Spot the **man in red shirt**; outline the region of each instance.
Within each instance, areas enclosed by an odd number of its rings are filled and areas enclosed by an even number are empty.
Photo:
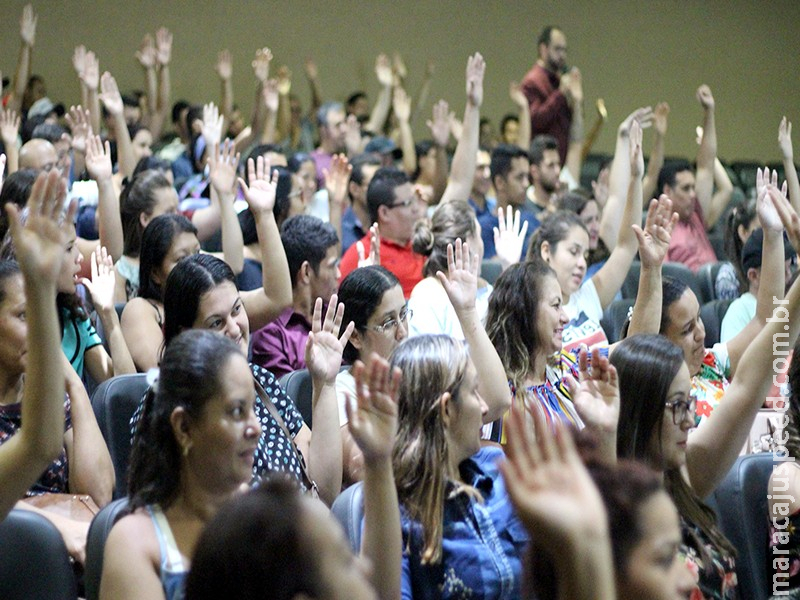
[[[424,216],[424,206],[417,196],[405,172],[395,168],[380,168],[373,177],[367,192],[367,203],[371,222],[379,225],[380,245],[379,243],[380,264],[399,278],[405,298],[409,297],[414,287],[422,278],[423,256],[413,252],[411,243],[416,222]],[[340,265],[342,279],[359,266],[359,246],[362,253],[369,253],[372,233],[370,232],[345,252]]]
[[[540,134],[550,134],[557,140],[561,165],[565,164],[572,118],[573,92],[576,86],[581,86],[580,74],[577,68],[566,69],[567,43],[565,35],[557,26],[546,26],[538,38],[538,60],[524,78],[521,86],[530,106],[531,130],[531,140]]]

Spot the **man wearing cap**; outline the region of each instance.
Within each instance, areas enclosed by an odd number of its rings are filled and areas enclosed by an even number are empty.
[[[763,241],[764,237],[762,228],[758,228],[752,233],[743,246],[741,262],[742,270],[748,280],[748,291],[732,302],[724,316],[721,326],[720,335],[720,341],[724,343],[735,337],[753,318],[756,314],[757,298],[761,276]],[[786,237],[784,237],[784,255],[785,263],[784,282],[788,282],[792,275],[792,266],[795,261],[796,253]]]
[[[398,147],[394,141],[387,137],[381,136],[377,136],[372,138],[363,151],[367,154],[378,154],[381,158],[381,167],[394,167],[396,161],[400,160],[403,156],[402,150]]]

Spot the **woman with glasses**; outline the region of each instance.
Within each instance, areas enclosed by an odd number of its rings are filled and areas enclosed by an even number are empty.
[[[719,484],[732,466],[748,436],[752,423],[770,388],[773,337],[785,334],[793,341],[800,330],[800,284],[795,283],[772,318],[744,351],[732,380],[715,410],[695,428],[695,410],[700,406],[693,394],[690,363],[685,350],[662,335],[635,335],[620,343],[611,357],[611,363],[617,369],[620,385],[620,407],[617,434],[617,454],[619,458],[641,460],[663,475],[666,488],[679,512],[682,534],[682,551],[697,577],[697,588],[692,598],[738,598],[733,547],[717,527],[713,511],[702,502]],[[780,263],[783,244],[778,247]]]
[[[339,289],[339,300],[345,304],[344,322],[354,322],[354,329],[344,352],[344,360],[352,365],[360,357],[362,361],[374,353],[387,360],[394,349],[407,337],[413,312],[404,299],[402,288],[397,278],[383,267],[371,266],[357,269],[345,278]],[[504,381],[503,367],[481,323],[476,306],[478,280],[479,258],[469,252],[469,246],[456,239],[455,249],[451,244],[447,250],[447,276],[440,272],[438,277],[456,313],[463,336],[470,348],[470,355],[481,368],[480,391],[489,409],[485,417],[485,423],[490,423],[501,416],[509,406],[510,398],[506,385],[498,386],[491,382]],[[363,466],[361,454],[348,432],[345,406],[347,394],[354,397],[355,385],[350,371],[344,371],[336,378],[344,456],[344,481],[345,486],[361,479]]]

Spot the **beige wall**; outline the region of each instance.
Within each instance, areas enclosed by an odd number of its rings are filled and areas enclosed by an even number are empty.
[[[415,92],[426,59],[433,56],[438,64],[431,99],[446,98],[459,114],[464,108],[464,68],[468,54],[479,49],[487,60],[487,75],[484,114],[496,122],[512,107],[507,97],[508,82],[522,77],[534,60],[536,35],[544,24],[559,23],[568,35],[570,64],[580,67],[584,75],[587,112],[591,116],[594,98],[605,98],[610,120],[595,149],[611,152],[615,125],[636,106],[668,100],[672,108],[667,144],[667,154],[694,156],[693,130],[702,115],[693,95],[698,84],[709,83],[716,97],[720,156],[725,159],[778,160],[777,125],[784,112],[800,126],[799,36],[794,32],[800,20],[800,2],[789,0],[762,2],[741,0],[715,1],[504,2],[487,0],[356,1],[320,2],[312,0],[203,2],[156,0],[104,1],[100,0],[36,1],[39,20],[33,71],[45,76],[51,98],[68,103],[79,101],[79,89],[70,64],[71,48],[82,42],[99,54],[102,69],[112,70],[123,90],[142,87],[142,77],[133,55],[143,34],[165,24],[175,35],[172,69],[173,100],[183,96],[197,102],[220,98],[213,66],[217,51],[227,46],[234,55],[234,84],[238,103],[249,109],[252,101],[251,57],[257,46],[271,46],[278,65],[287,64],[295,74],[295,86],[305,103],[308,97],[301,70],[305,55],[314,56],[320,68],[324,95],[341,99],[356,88],[366,88],[374,99],[376,87],[370,67],[377,52],[402,50],[410,70],[409,88]],[[0,31],[0,70],[9,75],[15,66],[19,40],[17,23],[24,1],[4,0]],[[416,135],[423,135],[422,120],[415,125]]]

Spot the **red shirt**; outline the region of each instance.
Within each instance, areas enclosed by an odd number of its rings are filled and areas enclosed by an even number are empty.
[[[565,96],[559,89],[560,81],[560,76],[547,70],[547,69],[536,63],[526,75],[521,84],[522,90],[528,100],[531,120],[531,140],[540,134],[550,134],[557,140],[562,166],[565,162],[568,147],[572,113]]]
[[[380,244],[380,264],[395,275],[399,279],[405,299],[409,298],[415,285],[423,279],[422,272],[425,260],[423,256],[413,252],[411,242],[402,246],[382,237]],[[349,247],[343,256],[340,265],[341,276],[340,283],[350,273],[358,267],[358,259],[357,242]],[[371,235],[369,231],[360,241],[363,245],[365,253],[369,252]]]
[[[696,273],[703,264],[717,262],[717,257],[707,235],[701,208],[696,200],[694,210],[688,222],[680,221],[674,227],[666,259],[670,262],[680,262]]]

